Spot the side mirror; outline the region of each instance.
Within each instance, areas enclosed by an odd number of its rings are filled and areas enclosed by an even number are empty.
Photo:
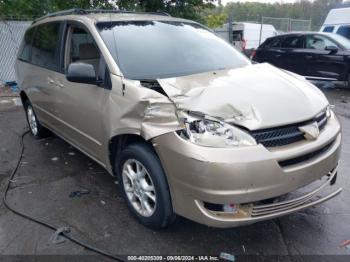
[[[99,80],[97,80],[96,74],[93,65],[85,63],[81,63],[77,62],[78,63],[73,63],[69,64],[66,76],[67,80],[71,81],[72,82],[82,83],[91,84],[99,84],[102,82]]]
[[[338,51],[338,47],[334,46],[326,46],[325,49],[326,51],[330,51],[330,53],[336,53]]]

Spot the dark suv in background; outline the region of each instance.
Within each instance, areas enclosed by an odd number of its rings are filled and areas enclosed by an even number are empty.
[[[262,44],[259,47],[253,56],[253,60],[257,62],[267,62],[276,66],[304,76],[308,79],[317,80],[343,81],[347,82],[347,86],[350,87],[350,41],[340,35],[327,33],[303,32],[285,34],[269,38]]]

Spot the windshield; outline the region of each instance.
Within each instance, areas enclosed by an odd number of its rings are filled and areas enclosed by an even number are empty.
[[[336,34],[331,34],[334,40],[338,42],[340,44],[346,49],[350,50],[350,41],[346,38],[340,35]]]
[[[250,64],[248,59],[223,40],[219,38],[198,24],[168,21],[124,21],[120,22],[108,22],[98,23],[97,27],[103,40],[126,78],[139,80],[144,79],[150,79],[174,77],[224,69],[241,67]]]

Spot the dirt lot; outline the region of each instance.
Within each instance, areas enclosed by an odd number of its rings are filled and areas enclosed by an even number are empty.
[[[341,186],[345,189],[340,196],[316,207],[277,219],[243,227],[228,229],[216,229],[200,225],[182,218],[177,219],[176,223],[166,230],[153,231],[138,224],[130,215],[119,193],[115,180],[98,165],[63,141],[55,136],[42,140],[35,140],[29,134],[24,138],[25,147],[24,156],[15,183],[9,195],[10,203],[17,208],[33,216],[59,226],[70,226],[73,235],[89,243],[114,254],[127,255],[154,255],[158,254],[215,255],[225,252],[235,255],[249,255],[250,260],[263,258],[284,261],[320,261],[324,259],[328,261],[350,261],[350,247],[339,248],[341,242],[350,238],[350,91],[328,89],[324,91],[332,104],[336,104],[336,111],[343,125],[343,147],[337,186]],[[1,202],[0,207],[0,255],[92,255],[92,253],[69,241],[59,244],[52,244],[49,240],[53,232],[18,216],[7,210]],[[19,150],[20,135],[26,127],[23,111],[18,102],[10,98],[0,98],[0,184],[3,192],[8,176],[15,165]],[[90,189],[90,194],[71,198],[69,193],[82,189]],[[0,260],[13,258],[10,256],[3,256]],[[329,255],[315,257],[309,255]],[[98,260],[102,257],[89,257]],[[75,259],[83,256],[74,256]]]

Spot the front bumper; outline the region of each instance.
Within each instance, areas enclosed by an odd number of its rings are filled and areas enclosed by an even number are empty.
[[[311,183],[327,175],[333,170],[331,175],[335,175],[340,152],[341,138],[340,125],[336,118],[332,116],[324,129],[316,140],[299,142],[286,146],[270,149],[265,148],[261,145],[241,148],[212,148],[195,145],[181,138],[175,133],[169,133],[153,139],[153,143],[160,158],[168,180],[174,210],[177,214],[206,225],[218,227],[231,227],[268,219],[291,213],[325,201],[340,193],[341,188],[323,198],[312,201],[313,196],[324,188],[326,184],[320,189],[288,202],[261,206],[257,202],[286,194]],[[204,202],[216,204],[227,204],[232,203],[239,204],[244,207],[240,213],[235,215],[211,211],[205,207]],[[298,158],[316,151],[321,152],[306,160],[286,166],[280,166],[281,161]]]

